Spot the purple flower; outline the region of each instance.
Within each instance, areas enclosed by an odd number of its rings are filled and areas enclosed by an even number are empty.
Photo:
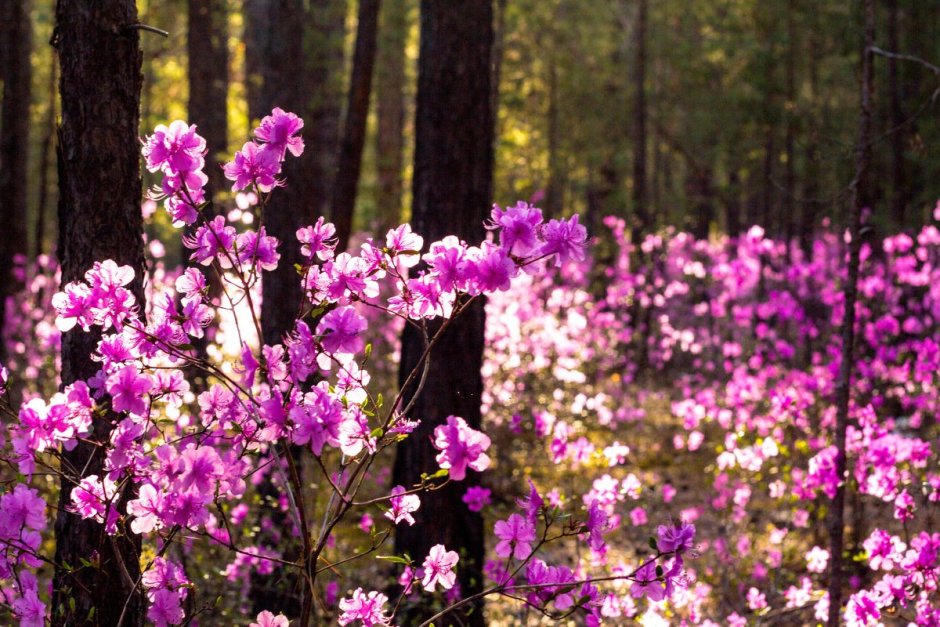
[[[665,553],[672,552],[680,553],[692,547],[695,534],[695,526],[691,524],[685,524],[677,521],[675,524],[665,525],[660,525],[657,530],[657,546],[660,551]]]
[[[352,598],[345,598],[339,601],[339,607],[343,613],[337,618],[338,624],[344,626],[356,620],[361,621],[363,627],[373,627],[377,625],[390,625],[390,617],[386,616],[383,607],[388,601],[388,597],[376,591],[371,591],[367,594],[363,592],[362,588],[357,588],[353,593]]]
[[[449,477],[457,481],[465,479],[467,468],[482,472],[490,465],[490,459],[485,453],[491,442],[485,434],[469,427],[464,419],[454,416],[449,416],[445,425],[435,427],[433,444],[440,452],[435,459],[443,469],[449,469]]]
[[[181,172],[197,170],[203,168],[206,151],[206,141],[196,133],[196,125],[191,126],[180,120],[175,120],[168,127],[162,124],[155,127],[154,134],[146,138],[142,152],[146,160],[147,169],[151,172],[162,170],[170,175]]]
[[[404,521],[410,525],[414,525],[415,519],[411,514],[419,509],[420,505],[420,498],[415,494],[405,494],[406,489],[401,485],[395,487],[391,490],[392,498],[390,499],[391,509],[385,513],[385,516],[397,524]]]
[[[587,236],[586,228],[579,224],[579,215],[574,215],[568,220],[552,220],[543,226],[541,235],[544,242],[538,250],[539,256],[556,255],[555,263],[557,267],[569,259],[584,260]]]
[[[457,574],[452,572],[458,561],[458,554],[454,551],[447,551],[444,545],[438,544],[431,548],[423,564],[424,572],[423,587],[432,593],[438,583],[443,589],[448,590],[454,586]]]
[[[147,617],[154,623],[155,627],[164,627],[171,625],[179,624],[184,618],[185,614],[180,602],[180,595],[177,591],[165,589],[155,591]]]
[[[462,499],[470,511],[477,512],[481,511],[484,507],[490,504],[491,500],[491,490],[478,486],[469,486],[466,492]]]
[[[278,183],[276,176],[281,172],[281,164],[276,150],[253,142],[247,142],[235,156],[234,160],[225,164],[223,168],[226,178],[233,181],[232,191],[238,191],[247,187],[253,183],[263,192],[270,192]]]
[[[655,562],[649,562],[641,567],[635,574],[635,580],[631,587],[631,595],[635,598],[648,597],[651,601],[658,602],[663,600],[666,595],[666,589],[664,584],[656,573],[656,566]]]
[[[325,351],[334,355],[351,356],[362,350],[364,346],[364,340],[360,335],[366,328],[368,324],[365,318],[357,313],[353,307],[343,306],[328,312],[322,319],[317,327],[317,335],[322,336],[321,343]]]
[[[116,412],[126,411],[137,416],[144,416],[147,411],[147,403],[144,396],[153,388],[153,380],[149,375],[140,374],[135,366],[127,365],[108,377],[106,381],[106,388],[112,399],[112,409]]]
[[[506,558],[512,555],[517,559],[523,560],[529,557],[532,551],[530,544],[536,540],[536,528],[524,518],[517,514],[513,514],[505,521],[497,521],[494,526],[494,533],[500,540],[495,549],[497,556]]]
[[[257,615],[256,622],[252,622],[248,627],[289,627],[289,620],[282,614],[275,615],[271,612],[266,610],[261,612]]]
[[[304,143],[302,138],[294,135],[300,131],[304,126],[303,120],[293,113],[284,111],[276,106],[270,115],[263,118],[260,125],[254,132],[255,137],[259,140],[267,143],[267,148],[277,155],[279,161],[283,161],[287,151],[297,158],[304,152]]]
[[[537,233],[537,228],[542,222],[543,217],[541,210],[520,200],[514,207],[508,207],[504,210],[494,204],[491,214],[491,222],[488,226],[489,230],[499,230],[501,248],[509,254],[514,254],[520,256],[526,256],[538,246]]]

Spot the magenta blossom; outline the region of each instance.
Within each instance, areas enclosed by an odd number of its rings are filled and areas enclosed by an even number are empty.
[[[339,625],[344,626],[354,621],[361,621],[363,627],[386,626],[390,624],[390,617],[385,614],[384,606],[388,603],[388,597],[376,591],[371,591],[367,594],[363,592],[362,588],[357,588],[353,593],[352,598],[345,598],[339,601],[339,608],[343,612],[337,619]]]
[[[304,150],[304,143],[302,137],[295,136],[304,126],[303,120],[293,113],[284,111],[276,106],[270,115],[263,118],[260,125],[254,132],[255,137],[259,140],[267,143],[264,149],[272,151],[277,156],[278,160],[283,161],[288,150],[295,157],[300,157]]]
[[[440,452],[436,458],[441,467],[450,471],[449,477],[459,481],[465,478],[467,468],[481,472],[490,466],[490,459],[485,452],[489,447],[491,442],[489,437],[484,434],[469,427],[464,419],[454,416],[449,416],[445,425],[435,427],[433,444]]]
[[[657,546],[660,551],[665,553],[670,552],[681,553],[691,548],[695,534],[695,526],[691,524],[685,524],[677,521],[675,524],[665,525],[660,525],[657,530]]]
[[[411,514],[419,509],[420,505],[420,498],[415,494],[405,494],[406,490],[404,487],[399,485],[394,487],[391,491],[392,496],[390,500],[391,508],[389,511],[385,512],[385,516],[397,524],[403,521],[414,526],[415,520]]]
[[[444,545],[438,544],[431,548],[423,564],[424,572],[423,587],[432,593],[438,583],[443,589],[448,590],[454,586],[456,579],[456,574],[453,570],[458,561],[458,554],[454,551],[447,551]]]
[[[281,169],[281,163],[276,152],[253,142],[247,142],[235,156],[234,160],[225,164],[223,168],[226,178],[233,181],[232,191],[238,191],[247,187],[252,184],[256,184],[261,192],[269,192],[279,184],[277,177]]]

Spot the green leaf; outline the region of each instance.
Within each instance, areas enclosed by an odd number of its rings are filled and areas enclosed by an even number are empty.
[[[399,564],[408,565],[412,562],[409,560],[399,556],[389,555],[391,556],[377,556],[377,559],[382,559],[394,563]]]
[[[649,546],[652,550],[657,551],[658,551],[658,543],[656,538],[651,536],[648,541]]]

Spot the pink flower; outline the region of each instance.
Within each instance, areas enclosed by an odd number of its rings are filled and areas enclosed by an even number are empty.
[[[339,607],[343,612],[337,619],[339,625],[346,625],[357,620],[362,622],[363,627],[372,627],[378,625],[386,626],[390,624],[390,617],[386,616],[383,607],[388,602],[388,597],[376,591],[370,591],[367,596],[361,588],[357,588],[353,593],[352,598],[345,598],[339,601]]]
[[[526,256],[536,248],[538,244],[536,231],[543,218],[541,210],[523,201],[519,201],[514,207],[508,207],[504,210],[494,204],[491,214],[491,223],[487,225],[490,230],[499,230],[500,245],[506,252],[519,256]]]
[[[830,552],[817,546],[814,546],[805,556],[807,563],[807,569],[809,572],[822,573],[826,571]]]
[[[180,603],[180,596],[177,591],[165,589],[160,589],[155,592],[147,616],[153,622],[156,627],[164,627],[181,623],[185,615]]]
[[[481,472],[490,466],[490,459],[485,453],[491,442],[485,434],[469,427],[464,419],[454,416],[449,416],[445,425],[435,427],[433,444],[440,452],[435,459],[443,469],[450,469],[449,477],[457,481],[465,479],[467,468]]]
[[[403,224],[387,233],[386,240],[386,245],[392,255],[396,255],[398,263],[403,267],[408,268],[414,267],[420,260],[420,252],[423,246],[424,241],[422,237],[412,232],[411,228],[409,224]]]
[[[495,549],[497,556],[506,558],[512,555],[517,559],[524,560],[532,553],[531,544],[536,538],[536,531],[533,525],[519,514],[513,514],[505,521],[497,521],[494,526],[494,533],[500,540]]]
[[[462,498],[463,502],[467,504],[469,511],[479,512],[486,506],[490,504],[491,500],[491,490],[478,486],[470,486]]]
[[[631,587],[631,595],[635,598],[648,597],[651,601],[658,602],[663,600],[666,595],[666,591],[665,586],[656,572],[656,565],[653,561],[641,567],[635,574],[635,581]]]
[[[23,484],[17,484],[13,491],[5,494],[0,498],[0,536],[7,537],[14,537],[19,535],[20,529],[26,527],[38,531],[42,531],[46,527],[45,508],[45,502],[39,495],[37,490],[29,488]]]
[[[544,242],[538,251],[539,256],[555,255],[555,265],[559,266],[569,259],[584,260],[587,236],[586,228],[579,224],[579,215],[574,215],[568,220],[552,220],[545,224],[541,234]]]
[[[278,183],[276,176],[281,172],[281,163],[277,150],[268,148],[252,142],[247,142],[235,156],[234,160],[225,164],[223,168],[226,178],[233,181],[232,191],[238,191],[254,183],[263,192],[270,192]]]
[[[255,622],[250,623],[249,627],[289,627],[289,620],[283,614],[273,615],[272,612],[265,610],[258,614]]]
[[[458,561],[458,554],[454,551],[447,551],[444,545],[439,544],[432,547],[423,564],[424,571],[423,586],[428,591],[433,592],[438,582],[444,590],[449,590],[454,586],[456,579],[456,574],[453,570]]]
[[[363,349],[365,341],[360,335],[368,326],[366,319],[357,313],[353,307],[343,306],[333,310],[324,315],[317,327],[317,335],[322,336],[321,343],[325,352],[340,356],[351,356]]]
[[[279,160],[283,161],[287,151],[297,158],[304,152],[304,143],[302,137],[295,136],[304,126],[303,120],[293,113],[284,111],[276,106],[270,115],[263,118],[260,125],[254,132],[255,137],[259,140],[267,143],[267,149],[277,155]]]
[[[180,120],[176,120],[168,127],[162,124],[155,127],[154,134],[146,138],[142,152],[146,160],[146,166],[151,173],[160,170],[172,175],[180,172],[197,170],[203,167],[206,150],[206,141],[196,133],[196,125],[191,126]]]
[[[395,487],[391,490],[392,498],[390,499],[391,509],[385,513],[385,516],[397,524],[404,521],[410,525],[414,525],[415,519],[411,514],[419,509],[420,505],[420,498],[415,494],[405,494],[406,489],[401,485]]]
[[[678,523],[667,525],[660,525],[657,530],[657,547],[662,552],[673,552],[680,553],[692,547],[692,543],[695,535],[695,526],[691,524]]]
[[[297,230],[296,236],[301,245],[301,254],[308,258],[318,257],[322,262],[333,258],[333,251],[337,242],[335,235],[335,226],[331,223],[325,222],[324,217],[319,217],[315,225],[303,227]]]
[[[112,409],[116,412],[126,411],[137,416],[144,416],[147,412],[147,403],[144,396],[153,388],[153,380],[149,375],[140,374],[135,366],[128,365],[109,376],[106,382],[106,388],[112,399]]]

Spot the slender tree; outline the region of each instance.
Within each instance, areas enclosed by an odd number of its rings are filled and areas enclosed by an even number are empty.
[[[188,0],[188,18],[189,30],[187,40],[189,91],[189,102],[188,109],[190,121],[198,126],[199,132],[206,140],[210,153],[207,157],[206,173],[209,179],[206,188],[207,199],[214,201],[218,192],[226,187],[223,171],[216,165],[226,159],[228,135],[227,128],[227,97],[229,81],[228,24],[227,0]]]
[[[376,142],[378,187],[376,202],[378,217],[377,235],[381,237],[400,222],[402,207],[402,177],[405,137],[405,51],[409,23],[408,0],[384,0],[381,11],[376,78],[376,100],[377,122]]]
[[[303,69],[307,85],[305,96],[305,134],[312,149],[303,156],[306,182],[304,187],[303,206],[317,216],[329,215],[340,147],[340,128],[344,93],[345,39],[346,32],[347,0],[311,0],[308,4],[304,37],[305,60]]]
[[[58,0],[56,11],[56,40],[61,70],[60,89],[62,107],[58,149],[59,203],[59,250],[63,282],[79,280],[94,262],[110,258],[135,270],[135,277],[130,287],[143,311],[143,253],[138,129],[141,83],[141,63],[136,6],[134,0]],[[71,451],[61,451],[61,489],[55,529],[56,544],[52,607],[53,624],[141,625],[144,606],[139,584],[140,539],[125,528],[116,536],[107,535],[102,524],[68,512],[71,491],[82,477],[103,474],[102,448],[81,440]],[[89,358],[100,336],[74,329],[62,335],[62,385],[92,377],[101,366]],[[107,442],[116,415],[97,416],[89,440]],[[118,502],[125,503],[131,496],[133,485],[127,484]]]
[[[493,42],[493,8],[490,0],[467,0],[456,4],[446,0],[423,0],[421,4],[421,35],[416,113],[412,221],[416,231],[432,241],[451,232],[468,241],[478,241],[484,236],[483,221],[488,215],[491,198],[493,154],[492,141],[494,118],[491,97],[491,54]],[[484,331],[483,303],[478,301],[448,329],[434,353],[425,384],[417,398],[411,415],[423,423],[398,449],[393,471],[394,484],[410,486],[420,481],[421,473],[436,470],[435,452],[430,443],[431,432],[450,415],[462,416],[472,428],[481,428],[481,372]],[[482,587],[483,529],[480,513],[470,512],[461,500],[466,482],[422,495],[421,525],[398,525],[395,550],[407,553],[420,562],[432,546],[440,543],[460,553],[459,581],[463,596],[478,592]],[[409,324],[403,333],[400,377],[403,383],[425,349],[424,336]],[[457,624],[483,625],[482,607],[475,605],[463,616],[452,620]],[[477,473],[467,473],[470,485],[479,481]]]
[[[855,333],[855,310],[860,261],[862,212],[869,202],[869,170],[871,163],[871,135],[873,104],[873,49],[875,41],[875,0],[865,0],[862,6],[864,31],[861,54],[860,89],[860,107],[857,142],[855,148],[856,158],[855,175],[850,185],[851,201],[849,220],[850,243],[846,285],[844,291],[844,312],[841,332],[842,350],[837,390],[834,443],[836,448],[835,473],[839,480],[829,513],[830,559],[828,627],[839,627],[844,583],[844,515],[847,485],[846,439],[851,390]]]
[[[351,232],[353,216],[362,160],[362,151],[364,147],[374,65],[376,55],[378,22],[380,6],[380,0],[359,0],[357,32],[351,77],[349,86],[345,120],[336,179],[333,186],[331,219],[336,228],[338,252],[346,249]]]
[[[634,86],[635,90],[633,118],[634,133],[633,178],[633,196],[634,222],[631,234],[632,243],[637,244],[649,229],[649,214],[647,204],[647,136],[646,79],[647,53],[647,15],[648,11],[647,0],[638,0],[635,34]]]
[[[5,0],[0,5],[0,79],[3,85],[2,110],[0,117],[0,231],[3,235],[0,239],[0,329],[4,320],[6,297],[16,289],[16,284],[11,275],[13,259],[17,254],[26,254],[27,236],[27,171],[29,138],[31,65],[30,60],[31,43],[30,0]],[[0,364],[5,360],[5,345],[0,342]]]

